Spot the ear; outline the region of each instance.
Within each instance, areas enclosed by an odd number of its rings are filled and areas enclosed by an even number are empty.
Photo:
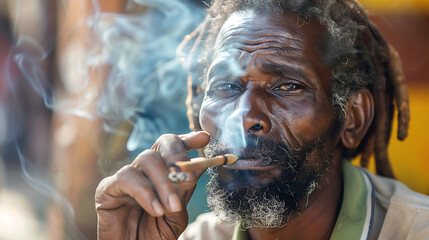
[[[347,116],[344,125],[343,131],[341,136],[341,140],[344,147],[351,149],[356,147],[364,137],[366,135],[374,117],[374,102],[373,97],[371,93],[368,89],[364,88],[354,93],[348,102],[347,111]]]

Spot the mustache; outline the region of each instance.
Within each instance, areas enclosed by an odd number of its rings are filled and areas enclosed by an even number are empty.
[[[246,147],[238,147],[232,144],[225,145],[218,139],[212,138],[209,143],[204,149],[205,157],[212,157],[220,155],[229,154],[233,154],[242,159],[258,159],[264,161],[262,162],[267,164],[278,163],[284,163],[286,159],[289,163],[292,160],[297,160],[301,156],[300,152],[293,150],[282,142],[270,139],[258,137],[258,135],[250,134],[245,136],[246,143]]]

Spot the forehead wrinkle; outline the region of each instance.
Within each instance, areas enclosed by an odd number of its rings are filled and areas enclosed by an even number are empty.
[[[303,40],[292,35],[285,31],[281,30],[274,32],[267,29],[262,30],[258,33],[245,31],[234,32],[233,34],[225,35],[219,35],[215,45],[217,49],[223,49],[234,48],[235,45],[250,45],[255,46],[265,44],[281,45],[285,47],[303,48],[305,43],[304,44]]]
[[[302,50],[300,47],[296,46],[285,45],[280,43],[274,42],[267,42],[257,45],[244,45],[246,44],[236,45],[236,47],[240,50],[245,51],[249,53],[260,52],[261,52],[265,51],[265,55],[272,54],[278,54],[282,55],[286,52],[290,54],[302,52]]]
[[[287,31],[280,27],[265,26],[261,26],[253,24],[248,23],[244,23],[244,24],[230,28],[227,28],[227,30],[221,31],[220,30],[219,37],[225,37],[237,35],[248,35],[252,36],[253,35],[256,37],[263,37],[278,36],[287,38],[302,42],[302,39],[295,37],[302,35],[297,31],[293,31],[293,33],[290,33],[290,29]]]
[[[309,33],[301,31],[301,27],[290,21],[281,21],[273,20],[272,15],[260,15],[261,19],[251,12],[251,14],[244,13],[234,14],[236,18],[229,18],[222,27],[216,40],[215,51],[219,52],[240,52],[238,62],[245,70],[247,63],[255,66],[255,60],[259,57],[258,62],[264,62],[264,64],[257,64],[259,69],[269,74],[273,74],[280,73],[276,69],[280,70],[285,75],[293,77],[295,75],[312,81],[320,78],[317,67],[310,59],[305,59],[307,52],[315,50],[313,46],[309,46],[304,35]],[[272,58],[273,64],[268,64],[265,58]],[[229,57],[237,57],[232,53]]]
[[[246,52],[235,50],[237,51],[219,52],[218,55],[214,59],[209,68],[207,72],[207,79],[210,80],[213,76],[211,75],[220,75],[220,77],[230,76],[232,77],[236,77],[240,76],[244,74],[244,72],[242,72],[237,69],[231,70],[232,64],[236,64],[238,68],[239,67],[244,69],[241,70],[244,71],[245,61],[246,57],[242,55]]]
[[[287,54],[284,53],[286,49],[283,47],[271,47],[267,49],[260,48],[252,52],[240,50],[224,52],[220,52],[219,57],[215,58],[208,71],[208,79],[214,78],[213,74],[219,77],[234,76],[233,72],[228,72],[232,61],[236,61],[237,64],[244,69],[250,67],[249,63],[261,71],[269,74],[293,77],[297,79],[312,79],[316,78],[316,74],[314,72],[314,67],[311,62],[301,59],[297,59],[293,56],[299,55],[302,49],[291,48],[287,50]]]

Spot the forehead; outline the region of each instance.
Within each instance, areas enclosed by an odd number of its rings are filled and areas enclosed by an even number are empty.
[[[272,15],[268,14],[257,14],[251,10],[239,11],[233,13],[224,23],[217,37],[215,46],[216,50],[225,50],[235,43],[239,43],[253,45],[259,43],[271,41],[285,42],[291,42],[293,45],[302,46],[301,34],[297,27],[290,23],[291,19],[293,21],[291,14],[284,15],[276,14]]]
[[[325,27],[318,23],[310,20],[305,21],[300,19],[290,12],[278,13],[257,13],[251,10],[234,12],[225,22],[221,28],[215,42],[214,51],[214,57],[209,74],[215,72],[220,69],[231,68],[237,60],[239,66],[244,67],[249,64],[263,70],[268,66],[273,66],[281,70],[282,67],[292,67],[299,70],[304,69],[309,72],[319,76],[331,73],[323,61],[321,48],[326,31]]]
[[[218,52],[223,52],[234,48],[252,52],[251,46],[257,46],[263,44],[262,48],[267,48],[271,47],[280,49],[301,50],[312,50],[320,54],[320,48],[323,42],[323,37],[326,32],[325,27],[320,24],[310,20],[304,20],[297,17],[293,14],[289,12],[284,12],[283,14],[273,13],[256,13],[252,10],[240,11],[232,13],[222,26],[216,39],[215,48]]]

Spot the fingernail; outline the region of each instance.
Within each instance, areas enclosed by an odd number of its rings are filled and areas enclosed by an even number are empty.
[[[186,136],[191,137],[192,137],[199,134],[201,131],[193,131],[191,132]]]
[[[204,133],[210,136],[210,134],[206,131],[197,131],[203,133]]]
[[[155,199],[152,202],[152,207],[155,212],[158,216],[160,216],[164,215],[164,211],[159,201]]]
[[[182,207],[181,202],[177,194],[175,193],[171,193],[168,197],[168,203],[171,211],[176,212],[178,212],[182,210]]]

